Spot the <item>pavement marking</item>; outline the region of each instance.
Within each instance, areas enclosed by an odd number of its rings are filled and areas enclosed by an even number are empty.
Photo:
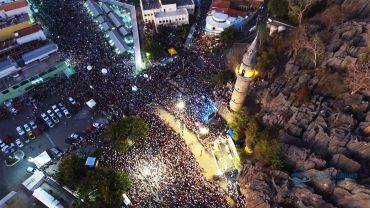
[[[51,144],[55,147],[56,146],[54,142],[53,142],[51,138],[47,132],[45,132],[46,137],[47,137]]]

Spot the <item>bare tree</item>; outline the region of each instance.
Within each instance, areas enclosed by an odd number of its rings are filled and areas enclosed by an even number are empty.
[[[320,38],[317,34],[310,38],[311,37],[306,36],[302,29],[298,29],[297,31],[294,43],[292,45],[294,55],[297,55],[300,51],[304,50],[304,49],[309,51],[310,52],[312,56],[312,60],[314,64],[314,68],[316,68],[318,63],[318,61],[325,53],[325,48]]]
[[[297,18],[299,25],[300,26],[301,26],[304,15],[307,10],[312,6],[315,1],[316,0],[288,0],[289,9],[291,14]]]
[[[354,94],[360,90],[365,90],[369,92],[370,90],[370,58],[368,55],[366,59],[365,57],[365,60],[361,60],[356,63],[349,66],[348,69],[348,73],[347,82],[349,83],[351,90],[351,94]]]

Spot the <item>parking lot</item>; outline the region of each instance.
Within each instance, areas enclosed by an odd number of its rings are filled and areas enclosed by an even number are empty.
[[[43,129],[41,135],[40,135],[26,143],[22,140],[24,146],[20,148],[25,154],[25,158],[13,166],[6,166],[4,162],[4,155],[1,153],[0,162],[1,167],[0,172],[0,178],[2,178],[0,185],[0,198],[4,197],[11,190],[17,191],[18,190],[22,190],[22,182],[31,174],[26,172],[27,167],[35,165],[28,161],[27,158],[36,156],[42,152],[56,146],[63,151],[70,145],[65,144],[65,139],[75,132],[82,132],[93,122],[101,118],[101,116],[95,114],[91,109],[86,106],[82,106],[79,110],[74,110],[66,103],[69,101],[64,101],[63,104],[71,114],[71,116],[68,120],[63,114],[61,118],[58,117],[59,123],[52,128],[49,127],[40,117],[40,112],[33,114],[32,107],[26,106],[16,115],[12,115],[10,119],[0,121],[0,137],[4,142],[4,138],[11,136],[13,143],[19,136],[15,128],[18,126],[22,126],[32,120],[35,121],[38,126]],[[45,113],[49,109],[51,110],[52,105],[57,104],[63,100],[55,97],[42,101],[43,106],[40,110]]]

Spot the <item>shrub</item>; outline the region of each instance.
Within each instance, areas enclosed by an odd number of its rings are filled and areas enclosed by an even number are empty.
[[[254,154],[259,160],[264,161],[271,165],[271,167],[275,169],[279,169],[282,168],[282,162],[280,157],[281,153],[281,144],[279,141],[272,139],[274,140],[261,139],[263,140],[258,141],[254,149]]]
[[[268,3],[268,9],[270,13],[278,18],[285,19],[289,18],[288,17],[288,4],[287,0],[270,0]]]

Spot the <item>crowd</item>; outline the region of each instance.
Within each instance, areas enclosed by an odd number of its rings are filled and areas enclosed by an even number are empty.
[[[60,50],[76,70],[75,74],[68,78],[64,76],[55,77],[50,81],[42,83],[30,91],[30,95],[40,100],[53,95],[57,95],[65,99],[70,96],[83,103],[93,98],[97,102],[96,110],[103,113],[115,107],[116,114],[112,119],[120,119],[122,114],[131,115],[141,115],[151,128],[149,136],[141,143],[132,147],[126,154],[112,153],[109,147],[100,142],[92,144],[97,148],[103,149],[102,164],[129,173],[132,178],[131,200],[136,207],[228,207],[226,200],[226,193],[214,183],[206,180],[203,175],[201,169],[185,143],[161,121],[152,109],[149,104],[159,104],[174,114],[195,132],[199,132],[199,126],[207,124],[209,117],[217,108],[217,103],[225,103],[231,94],[225,89],[226,97],[215,92],[208,78],[219,70],[222,57],[211,56],[202,45],[208,41],[197,43],[197,50],[191,51],[182,50],[181,55],[171,63],[148,68],[143,75],[137,75],[132,71],[133,65],[132,57],[115,54],[97,25],[88,14],[83,5],[83,1],[69,0],[58,0],[50,1],[32,0],[40,7],[37,17],[47,28],[53,41],[58,44]],[[202,142],[208,147],[212,139],[226,130],[221,128],[212,129],[207,137],[202,138]],[[236,194],[230,194],[238,204],[245,205],[243,198]],[[179,101],[183,101],[187,106],[182,110],[175,107]],[[109,70],[106,74],[101,73],[102,68]],[[139,90],[131,90],[134,85]],[[93,136],[99,137],[100,133]],[[88,70],[89,65],[92,69]]]

